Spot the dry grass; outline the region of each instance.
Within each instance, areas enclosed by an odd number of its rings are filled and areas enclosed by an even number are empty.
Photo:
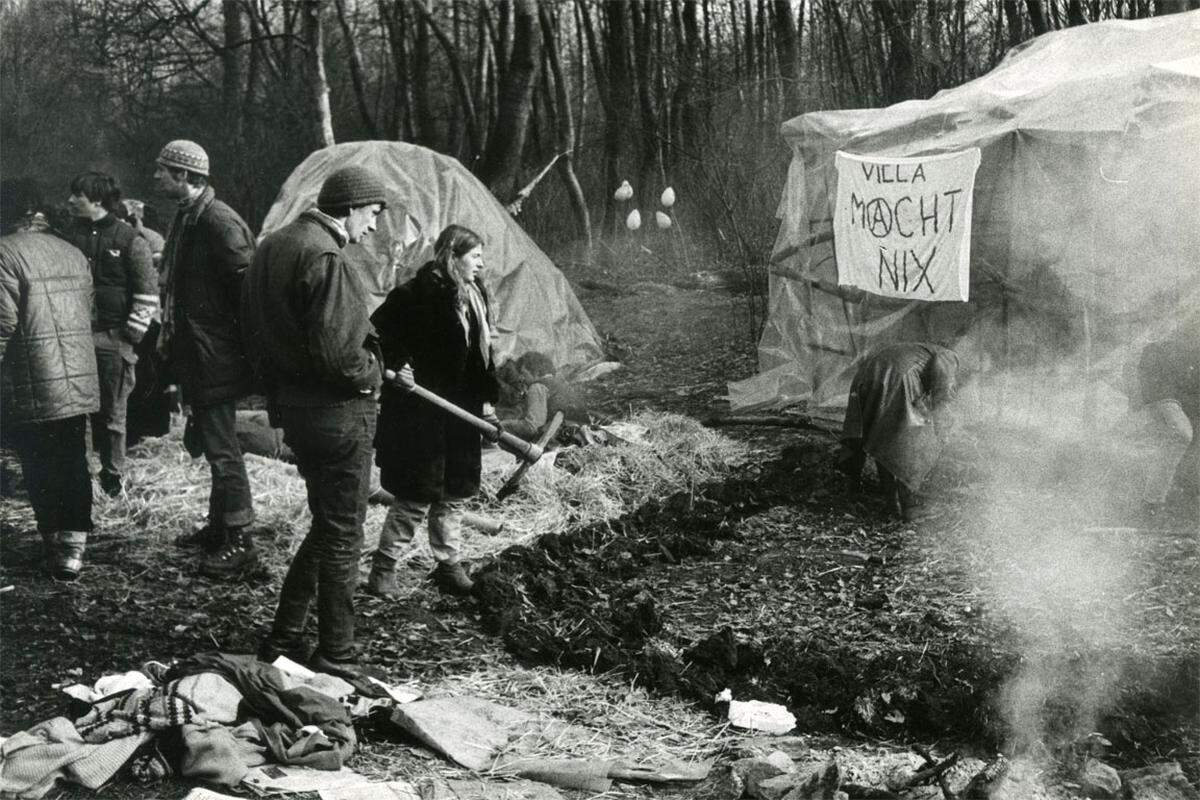
[[[425,688],[425,697],[474,696],[540,716],[570,723],[579,735],[564,736],[552,742],[520,742],[522,755],[567,758],[615,759],[646,764],[660,764],[671,760],[698,761],[715,756],[737,741],[738,735],[725,724],[714,724],[712,717],[675,698],[652,697],[642,689],[624,684],[614,676],[497,664],[481,670],[449,676]],[[395,749],[367,744],[353,765],[355,769],[374,780],[421,777],[435,771],[446,777],[463,777],[470,773],[447,762],[419,761],[415,763],[395,759]]]

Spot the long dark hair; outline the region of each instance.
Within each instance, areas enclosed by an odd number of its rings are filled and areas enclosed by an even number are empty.
[[[464,304],[467,300],[467,287],[452,267],[451,262],[454,257],[460,258],[476,247],[484,245],[481,237],[473,231],[461,225],[450,224],[441,233],[435,242],[434,251],[434,262],[438,265],[438,269],[455,284],[457,291],[457,301]]]

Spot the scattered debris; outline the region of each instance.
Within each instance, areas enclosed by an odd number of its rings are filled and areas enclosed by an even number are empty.
[[[748,701],[733,700],[731,693],[727,688],[715,698],[717,702],[729,702],[727,717],[733,727],[741,729],[779,735],[787,734],[796,727],[796,718],[782,705],[754,700]]]
[[[276,764],[269,764],[250,770],[242,780],[242,786],[262,796],[329,790],[361,784],[364,780],[361,774],[345,766],[335,771],[314,769]]]
[[[1084,794],[1096,800],[1109,800],[1119,797],[1122,785],[1120,777],[1116,769],[1094,758],[1089,758],[1085,763],[1078,777],[1081,790]]]

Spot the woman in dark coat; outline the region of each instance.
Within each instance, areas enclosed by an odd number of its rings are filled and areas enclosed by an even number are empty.
[[[396,496],[382,530],[367,590],[388,598],[396,594],[395,563],[422,520],[428,516],[430,543],[437,565],[433,580],[443,591],[466,595],[473,585],[459,561],[460,502],[479,491],[481,468],[481,440],[479,431],[392,383],[384,387],[376,439],[376,456],[383,488]],[[371,318],[380,336],[386,367],[394,371],[411,364],[415,382],[477,416],[491,416],[499,394],[491,347],[491,321],[487,293],[478,277],[483,265],[482,238],[462,226],[450,225],[437,237],[434,259],[422,267],[412,279],[393,290]]]

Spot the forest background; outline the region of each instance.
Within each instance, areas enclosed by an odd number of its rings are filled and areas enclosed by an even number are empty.
[[[312,150],[337,142],[365,139],[404,140],[455,156],[512,208],[523,225],[559,263],[641,261],[643,269],[756,268],[761,279],[777,228],[775,216],[790,154],[778,131],[782,121],[811,110],[878,106],[931,95],[988,71],[1011,49],[1046,31],[1108,19],[1161,15],[1200,7],[1200,0],[491,0],[0,0],[0,176],[36,180],[49,200],[65,200],[71,176],[91,167],[117,174],[129,196],[155,201],[151,180],[154,158],[166,140],[189,137],[209,150],[217,191],[257,230],[288,173]],[[629,209],[641,208],[647,246],[617,250]],[[665,186],[675,189],[674,231],[656,231],[651,222]],[[624,179],[634,187],[633,200],[620,204],[612,195]],[[520,191],[553,161],[553,167],[526,197]]]

